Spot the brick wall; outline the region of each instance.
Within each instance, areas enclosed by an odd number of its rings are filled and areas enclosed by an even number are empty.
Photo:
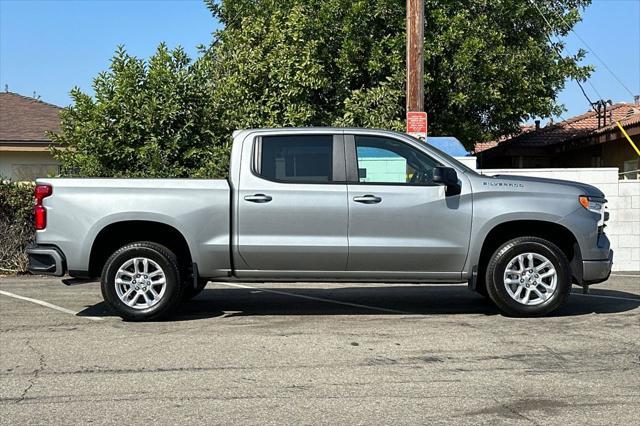
[[[618,185],[618,197],[612,196],[612,204],[616,204],[611,209],[615,218],[615,224],[612,222],[610,234],[618,249],[615,256],[615,261],[618,265],[614,265],[614,270],[632,270],[636,271],[640,270],[640,180],[621,180]]]

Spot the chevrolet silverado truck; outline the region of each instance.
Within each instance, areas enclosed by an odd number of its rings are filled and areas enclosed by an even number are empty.
[[[337,128],[247,129],[234,132],[229,174],[226,180],[176,179],[38,178],[35,193],[36,243],[27,249],[32,273],[85,278],[100,277],[104,301],[126,320],[150,320],[168,316],[181,302],[198,294],[209,281],[327,281],[405,283],[468,283],[470,288],[491,299],[504,314],[518,316],[540,316],[556,310],[567,301],[572,284],[587,286],[608,279],[614,256],[604,230],[606,218],[604,193],[592,186],[575,182],[527,177],[481,175],[426,143],[404,134],[380,130]]]

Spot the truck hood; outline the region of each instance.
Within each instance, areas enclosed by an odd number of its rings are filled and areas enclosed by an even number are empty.
[[[603,198],[605,197],[604,193],[594,186],[579,182],[556,179],[534,177],[513,175],[494,175],[495,178],[512,182],[520,182],[524,183],[526,182],[568,186],[576,188],[583,192],[583,195],[596,198]]]

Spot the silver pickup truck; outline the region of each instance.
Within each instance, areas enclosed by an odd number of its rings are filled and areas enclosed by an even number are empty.
[[[406,135],[382,130],[335,128],[249,129],[235,132],[228,180],[166,179],[37,179],[35,210],[36,244],[28,248],[31,272],[85,278],[100,277],[104,300],[120,316],[129,320],[149,320],[169,315],[180,302],[198,294],[209,280],[273,281],[468,282],[470,288],[490,298],[504,314],[523,316],[545,315],[566,303],[572,283],[584,286],[606,280],[610,273],[613,253],[604,230],[606,218],[604,194],[595,187],[575,182],[525,177],[480,175],[434,147]]]

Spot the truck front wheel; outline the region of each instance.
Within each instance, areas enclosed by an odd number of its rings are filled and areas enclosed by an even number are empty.
[[[571,274],[568,260],[564,253],[553,243],[544,239],[536,237],[519,237],[506,242],[497,249],[492,256],[487,266],[485,279],[487,292],[491,299],[503,313],[513,316],[539,316],[547,314],[558,309],[566,303],[571,289]]]
[[[165,247],[156,243],[144,241],[129,244],[119,249],[109,257],[103,269],[101,280],[101,288],[104,299],[111,309],[124,319],[134,321],[154,320],[169,315],[178,305],[182,299],[183,288],[181,284],[178,263],[175,254]]]

